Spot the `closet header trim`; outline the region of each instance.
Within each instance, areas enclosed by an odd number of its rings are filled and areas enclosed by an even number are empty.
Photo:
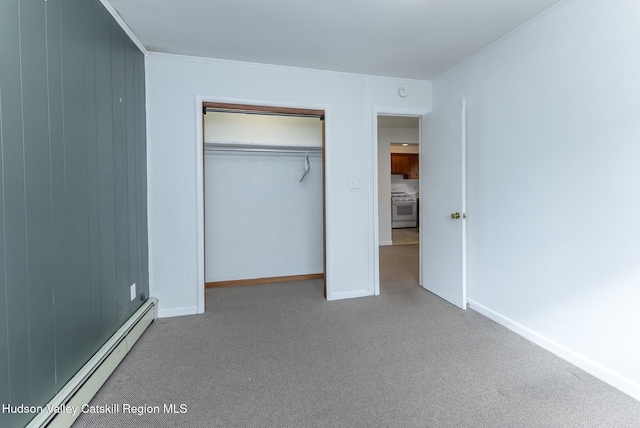
[[[324,117],[324,110],[304,109],[270,106],[262,106],[238,104],[203,102],[203,114],[210,112],[243,113],[242,114],[277,115],[282,116],[311,117],[316,117],[323,121]]]

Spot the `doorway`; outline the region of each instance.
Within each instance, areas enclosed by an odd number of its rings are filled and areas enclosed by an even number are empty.
[[[325,278],[326,262],[325,238],[324,131],[324,110],[318,110],[203,102],[203,135],[204,263],[204,287],[223,287]],[[326,279],[323,292],[326,298]]]
[[[380,290],[385,288],[385,282],[391,277],[383,274],[383,270],[393,270],[397,276],[401,269],[403,275],[409,274],[417,284],[420,280],[421,263],[420,252],[420,140],[420,115],[402,115],[378,114],[376,120],[378,160],[376,181],[378,185],[378,235],[379,253],[378,274]]]

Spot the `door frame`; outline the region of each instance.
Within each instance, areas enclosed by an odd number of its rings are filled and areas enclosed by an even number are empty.
[[[372,109],[372,128],[373,143],[372,158],[372,170],[373,174],[372,185],[372,198],[371,211],[372,219],[371,223],[373,229],[372,234],[373,238],[372,240],[373,248],[371,249],[372,257],[374,295],[380,295],[380,270],[379,247],[379,200],[378,195],[379,189],[378,182],[379,178],[378,163],[378,151],[379,147],[378,134],[378,116],[396,116],[415,117],[419,118],[419,127],[418,131],[419,139],[419,156],[421,152],[423,143],[422,134],[423,120],[430,111],[423,109],[396,109],[379,106]],[[420,226],[420,232],[419,255],[420,259],[419,266],[419,282],[421,285],[422,279],[422,271],[423,233],[424,227]],[[422,175],[421,170],[422,166],[420,161],[419,170],[419,176]],[[422,218],[419,218],[419,224],[424,225]],[[422,211],[420,211],[420,217],[422,217]]]
[[[197,212],[196,219],[197,247],[197,313],[205,313],[205,263],[204,178],[204,117],[203,110],[205,103],[225,105],[247,110],[266,112],[270,111],[275,112],[279,111],[289,113],[302,112],[311,115],[315,112],[324,111],[322,141],[323,223],[324,291],[325,299],[332,284],[328,281],[330,265],[327,264],[327,235],[326,231],[327,217],[326,190],[327,172],[325,164],[326,150],[326,137],[328,110],[327,106],[321,105],[308,105],[267,102],[254,100],[210,97],[196,94],[195,102],[196,154],[195,164],[196,182],[196,208]]]

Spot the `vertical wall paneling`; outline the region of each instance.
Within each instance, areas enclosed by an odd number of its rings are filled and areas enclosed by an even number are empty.
[[[86,82],[85,101],[87,114],[86,133],[86,149],[88,205],[88,220],[91,290],[91,327],[93,331],[100,331],[102,326],[101,289],[101,274],[100,263],[101,259],[100,244],[100,218],[98,209],[99,204],[98,159],[98,144],[97,135],[99,118],[97,112],[98,106],[96,86],[97,79],[96,60],[96,31],[95,26],[96,2],[85,2],[84,9],[84,37],[85,47],[84,62]]]
[[[8,402],[9,398],[9,365],[8,352],[7,317],[6,280],[5,275],[0,275],[0,402]],[[0,243],[4,244],[4,207],[3,194],[2,190],[4,187],[2,162],[0,162]],[[2,93],[0,89],[0,156],[4,145],[2,129]],[[5,250],[4,245],[0,245],[0,272],[6,272],[5,261]]]
[[[0,157],[0,272],[3,272],[0,276],[0,402],[9,402],[9,370],[7,322],[6,276],[4,274],[6,272],[5,257],[5,249],[4,244],[5,240],[4,225],[4,183],[3,164]],[[4,145],[2,115],[2,81],[0,78],[0,156],[1,158]],[[0,56],[4,53],[2,46],[2,42],[0,42]],[[1,16],[0,18],[0,26],[3,22]],[[5,11],[0,9],[0,15]],[[0,65],[0,74],[3,71]]]
[[[127,166],[126,172],[127,186],[126,192],[127,198],[127,223],[128,229],[127,233],[128,241],[128,277],[126,283],[128,285],[135,283],[137,289],[138,264],[137,237],[137,225],[136,216],[137,212],[136,195],[137,180],[136,179],[136,158],[135,131],[133,124],[133,118],[135,118],[135,100],[134,67],[136,47],[132,44],[127,44],[125,52],[125,120],[127,121],[125,143]],[[130,302],[130,297],[127,293],[127,302],[129,309],[127,312],[136,310],[140,300],[136,298]]]
[[[55,386],[54,321],[51,299],[53,292],[51,255],[52,251],[51,227],[49,136],[47,114],[35,114],[47,96],[46,37],[46,2],[20,2],[20,39],[22,78],[25,197],[27,263],[27,283],[29,307],[29,337],[31,376],[31,401],[40,402],[47,399],[47,392]]]
[[[69,330],[70,350],[73,365],[80,364],[88,359],[94,351],[95,344],[91,339],[92,333],[91,328],[90,265],[88,222],[88,205],[86,128],[87,116],[85,105],[85,68],[83,32],[83,0],[71,0],[63,2],[61,14],[62,65],[63,101],[62,105],[64,130],[64,160],[66,195],[67,241],[68,263],[68,310],[73,310],[74,317]]]
[[[124,322],[128,316],[130,304],[129,283],[129,257],[128,230],[127,181],[126,114],[125,102],[126,98],[125,89],[125,63],[126,49],[124,45],[125,34],[115,21],[111,21],[112,51],[112,78],[113,130],[114,156],[113,160],[114,170],[114,220],[116,236],[116,262],[117,318],[119,324]]]
[[[23,126],[21,86],[20,41],[20,13],[17,1],[2,1],[0,14],[2,35],[0,42],[2,56],[0,78],[0,86],[2,93],[3,150],[2,155],[3,175],[4,244],[5,252],[6,306],[9,370],[9,397],[14,403],[29,402],[31,398],[30,391],[31,382],[29,336],[29,313],[26,256],[26,243]],[[8,422],[19,421],[19,416],[7,416]],[[14,284],[21,284],[17,288]]]
[[[95,11],[96,97],[101,101],[96,103],[96,114],[99,119],[97,125],[97,157],[98,191],[99,199],[98,204],[100,256],[101,309],[103,336],[105,340],[108,336],[107,332],[117,327],[117,296],[115,287],[111,286],[116,283],[116,243],[115,230],[114,183],[113,179],[114,162],[113,107],[112,69],[111,64],[112,60],[111,43],[112,43],[110,17],[106,10],[96,6]]]
[[[147,233],[148,229],[147,199],[147,148],[146,144],[147,140],[146,129],[147,125],[146,100],[146,85],[145,58],[141,55],[137,53],[135,62],[136,90],[136,107],[137,115],[133,124],[136,131],[136,146],[138,155],[137,160],[137,199],[138,205],[137,220],[139,224],[138,233],[140,237],[138,241],[139,249],[139,255],[138,259],[139,263],[138,289],[139,297],[143,292],[147,297],[150,296],[149,271],[149,253]]]
[[[148,296],[146,209],[146,170],[144,58],[98,0],[64,0],[30,1],[8,0],[0,2],[0,201],[0,404],[42,406],[50,399],[141,304],[141,299],[130,302],[129,285],[136,281],[138,291]],[[2,412],[0,416],[0,426],[23,426],[35,415]]]
[[[55,341],[56,380],[57,384],[66,382],[72,375],[73,371],[70,356],[70,343],[71,339],[69,317],[69,286],[67,266],[67,238],[65,156],[64,127],[63,109],[55,107],[63,105],[62,63],[60,59],[62,54],[61,25],[61,0],[49,0],[45,3],[47,10],[47,72],[48,98],[47,107],[48,115],[51,186],[51,234],[52,240],[53,286]]]
[[[17,272],[24,272],[19,265],[24,256],[24,252],[17,254],[20,248],[9,247],[12,251],[4,251],[13,243],[23,242],[24,232],[7,226],[7,220],[18,218],[17,213],[22,211],[24,206],[16,206],[15,194],[20,183],[14,183],[21,166],[14,164],[17,154],[21,152],[21,101],[19,87],[16,83],[19,78],[19,26],[17,2],[0,2],[0,26],[3,36],[0,40],[0,74],[0,141],[2,152],[1,166],[2,194],[2,247],[2,272],[1,279],[0,316],[3,320],[0,324],[4,331],[0,335],[1,356],[0,354],[0,380],[7,380],[0,384],[0,401],[9,402],[12,393],[19,398],[28,398],[28,384],[19,390],[11,389],[13,383],[19,385],[16,381],[12,381],[9,373],[12,368],[28,368],[26,361],[19,359],[20,351],[28,353],[27,337],[19,329],[26,331],[26,325],[9,325],[6,321],[11,316],[20,315],[24,317],[21,321],[26,322],[26,314],[22,314],[19,309],[14,307],[19,302],[26,308],[26,301],[22,290],[9,289],[8,285]],[[8,109],[4,106],[12,105],[18,103],[19,108]],[[8,423],[13,423],[16,417],[6,417]],[[24,380],[28,380],[28,372],[21,372]],[[22,342],[8,344],[15,342],[15,337]],[[18,142],[9,145],[9,141]],[[12,306],[8,305],[12,298]],[[10,182],[11,186],[6,185]]]

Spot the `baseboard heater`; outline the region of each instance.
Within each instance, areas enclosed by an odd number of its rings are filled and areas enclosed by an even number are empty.
[[[61,412],[57,413],[49,410],[66,406],[72,406],[81,409],[83,405],[88,403],[120,363],[146,329],[157,317],[158,299],[151,297],[143,304],[57,394],[27,426],[27,428],[44,427],[50,428],[63,427],[70,427],[81,412],[80,410],[74,414]]]

